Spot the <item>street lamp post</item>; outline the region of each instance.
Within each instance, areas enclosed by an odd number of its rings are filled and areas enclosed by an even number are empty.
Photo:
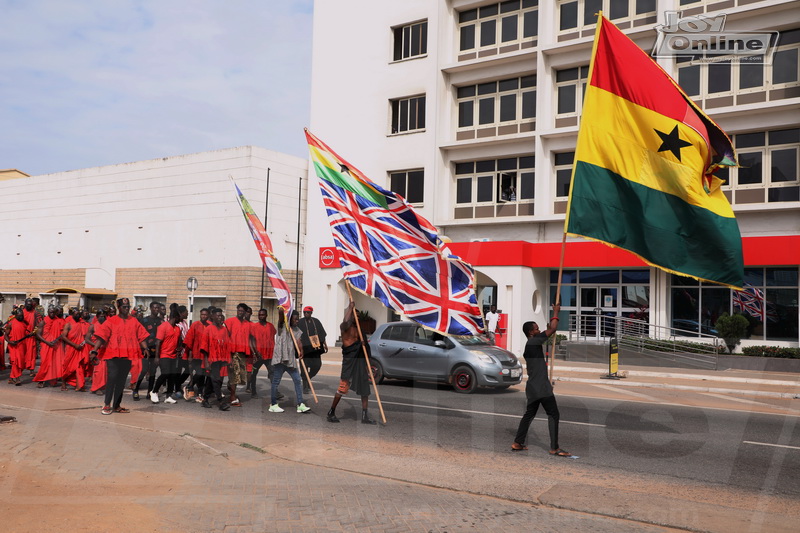
[[[187,289],[190,293],[189,298],[189,320],[190,326],[193,320],[194,304],[194,294],[198,286],[198,281],[196,277],[192,276],[187,279],[186,285]]]

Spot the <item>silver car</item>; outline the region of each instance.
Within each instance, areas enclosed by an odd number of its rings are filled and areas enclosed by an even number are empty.
[[[398,379],[442,382],[451,384],[458,393],[472,393],[479,387],[507,388],[520,383],[522,378],[522,367],[518,359],[513,353],[493,345],[484,336],[464,337],[448,337],[429,331],[412,322],[391,322],[378,327],[369,340],[372,356],[372,368],[377,384],[386,379]]]

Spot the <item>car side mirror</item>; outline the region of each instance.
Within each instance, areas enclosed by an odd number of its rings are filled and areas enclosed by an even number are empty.
[[[443,348],[447,348],[447,345],[444,340],[436,340],[433,344],[437,347]]]

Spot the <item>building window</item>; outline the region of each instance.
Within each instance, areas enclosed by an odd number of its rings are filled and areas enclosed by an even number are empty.
[[[800,128],[763,132],[743,133],[733,136],[733,143],[736,149],[740,167],[716,172],[717,176],[726,181],[725,189],[732,191],[733,203],[792,202],[800,201]]]
[[[634,21],[646,20],[652,17],[655,23],[656,9],[656,0],[558,0],[559,32],[564,33],[593,28],[597,20],[596,13],[602,10],[608,18],[624,29]]]
[[[394,28],[394,53],[393,57],[394,61],[427,55],[427,20],[418,22]]]
[[[583,97],[585,93],[589,67],[583,66],[562,70],[556,71],[557,112],[556,117],[576,116],[579,115],[581,110]]]
[[[465,52],[490,48],[502,47],[504,52],[507,46],[524,42],[530,42],[538,35],[538,0],[510,0],[464,11],[458,14],[459,50]]]
[[[692,57],[677,57],[678,73],[678,82],[686,93],[704,107],[716,107],[772,101],[796,97],[800,86],[800,29],[782,32],[777,37],[779,46],[775,50],[771,65],[764,65],[762,56],[754,56],[751,61],[744,57],[710,63],[694,61]]]
[[[555,189],[557,198],[567,198],[569,194],[575,152],[554,153]]]
[[[416,170],[398,171],[389,173],[390,190],[404,197],[410,203],[415,204],[419,204],[423,202],[424,192],[424,171],[420,169]]]
[[[415,131],[424,130],[425,126],[425,95],[415,97],[393,100],[390,101],[391,105],[391,133],[395,134]]]
[[[716,285],[705,283],[689,278],[672,275],[671,300],[672,326],[685,331],[684,335],[690,336],[697,333],[716,334],[715,322],[724,313],[740,313],[748,319],[749,324],[747,338],[753,339],[797,341],[798,335],[798,267],[788,268],[755,267],[745,269],[745,290],[740,292]]]
[[[536,74],[517,78],[513,78],[457,88],[458,118],[458,127],[461,131],[465,129],[524,124],[531,124],[535,123],[536,107]],[[518,133],[518,128],[506,132],[501,129],[501,133]],[[525,129],[532,132],[533,127]]]
[[[528,156],[455,163],[455,188],[456,210],[470,206],[481,208],[489,208],[477,212],[479,216],[505,216],[534,214],[529,208],[535,196],[535,161],[532,155]],[[494,206],[513,206],[503,209],[494,209]],[[526,206],[519,210],[515,207],[520,204]]]

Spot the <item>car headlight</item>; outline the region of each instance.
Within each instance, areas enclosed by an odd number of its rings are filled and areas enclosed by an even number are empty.
[[[496,364],[496,362],[494,358],[486,354],[477,354],[478,359],[482,362],[490,364]]]

